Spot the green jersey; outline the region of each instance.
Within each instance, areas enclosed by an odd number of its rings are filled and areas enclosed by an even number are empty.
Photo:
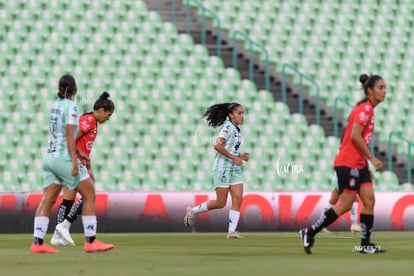
[[[52,106],[49,112],[49,129],[48,146],[47,155],[51,157],[58,158],[70,158],[70,156],[67,148],[66,137],[66,125],[75,125],[74,136],[76,134],[78,123],[77,107],[76,103],[71,100],[67,99],[58,99]]]
[[[224,148],[230,153],[235,156],[239,156],[239,148],[242,142],[242,137],[240,133],[240,129],[232,124],[230,120],[226,120],[222,126],[218,135],[220,137],[225,139]],[[219,170],[236,169],[237,165],[230,159],[217,152],[214,159],[213,166],[213,170]]]

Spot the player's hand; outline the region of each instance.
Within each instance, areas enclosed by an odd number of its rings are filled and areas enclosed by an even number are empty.
[[[72,170],[71,175],[74,176],[78,175],[78,167],[76,159],[74,160],[72,160]]]
[[[377,171],[382,171],[383,169],[383,165],[381,161],[379,159],[375,158],[372,160],[371,161],[372,165],[374,166]]]
[[[86,161],[81,163],[88,163],[86,162],[90,161],[90,159],[88,155],[79,150],[78,154],[78,158],[83,159],[81,160]]]
[[[236,156],[232,159],[234,163],[238,166],[242,166],[243,164],[243,162],[241,158]]]
[[[249,153],[247,152],[243,152],[245,153],[241,153],[239,157],[244,161],[248,161],[249,159]]]

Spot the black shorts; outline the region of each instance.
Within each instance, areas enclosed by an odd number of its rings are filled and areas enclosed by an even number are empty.
[[[344,191],[357,194],[361,185],[372,185],[372,181],[370,172],[367,165],[363,169],[359,169],[342,166],[336,166],[335,169],[337,175],[338,181],[338,191],[340,195]]]

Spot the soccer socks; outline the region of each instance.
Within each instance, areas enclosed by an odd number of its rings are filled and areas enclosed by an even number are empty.
[[[41,245],[43,244],[43,241],[45,236],[47,232],[49,222],[49,218],[48,217],[40,216],[34,218],[34,244]]]
[[[229,213],[229,222],[228,233],[232,233],[235,232],[239,221],[240,215],[240,211],[230,210]]]
[[[370,237],[373,226],[374,219],[374,215],[372,214],[362,214],[361,212],[360,216],[361,232],[361,245],[369,245],[370,241]]]
[[[328,210],[333,207],[332,204],[328,203],[324,208],[321,214],[320,218],[322,218],[327,210]]]
[[[83,200],[81,197],[76,204],[71,208],[69,213],[66,218],[68,222],[73,223],[81,213],[82,212]]]
[[[96,237],[97,223],[97,221],[96,216],[82,216],[82,220],[84,231],[86,242],[88,242],[90,243],[94,241]]]
[[[334,208],[330,208],[309,228],[308,227],[308,232],[311,237],[315,236],[320,230],[328,226],[334,222],[338,217],[338,216],[333,209]]]
[[[358,223],[357,220],[358,206],[358,202],[356,201],[354,201],[352,205],[352,207],[350,211],[351,220],[351,224],[353,225]]]
[[[58,224],[64,221],[64,220],[67,216],[69,213],[74,202],[74,200],[69,200],[63,199],[63,200],[58,210],[57,215],[57,219],[56,224]]]
[[[191,210],[194,215],[200,213],[209,211],[208,210],[207,206],[207,202],[208,201],[204,202],[199,205],[192,208]]]

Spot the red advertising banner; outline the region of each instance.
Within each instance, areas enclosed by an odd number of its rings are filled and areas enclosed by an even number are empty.
[[[215,199],[215,193],[98,193],[96,199],[99,232],[165,232],[198,231],[202,232],[213,231],[223,232],[227,229],[227,218],[230,205],[230,200],[225,208],[204,213],[198,215],[194,226],[191,230],[184,227],[183,220],[187,206],[193,206],[210,199]],[[293,192],[289,193],[273,192],[249,192],[244,195],[239,226],[239,231],[294,231],[311,224],[318,219],[323,208],[329,200],[330,193],[324,192],[319,193]],[[414,194],[399,192],[376,192],[375,222],[374,226],[375,230],[414,230]],[[14,194],[0,194],[0,233],[31,233],[33,229],[33,217],[42,194],[20,193]],[[348,212],[329,227],[333,230],[348,230],[350,225],[350,216]],[[57,208],[61,201],[60,196],[52,210],[49,232],[53,227]],[[80,219],[74,225],[73,232],[82,231]]]

